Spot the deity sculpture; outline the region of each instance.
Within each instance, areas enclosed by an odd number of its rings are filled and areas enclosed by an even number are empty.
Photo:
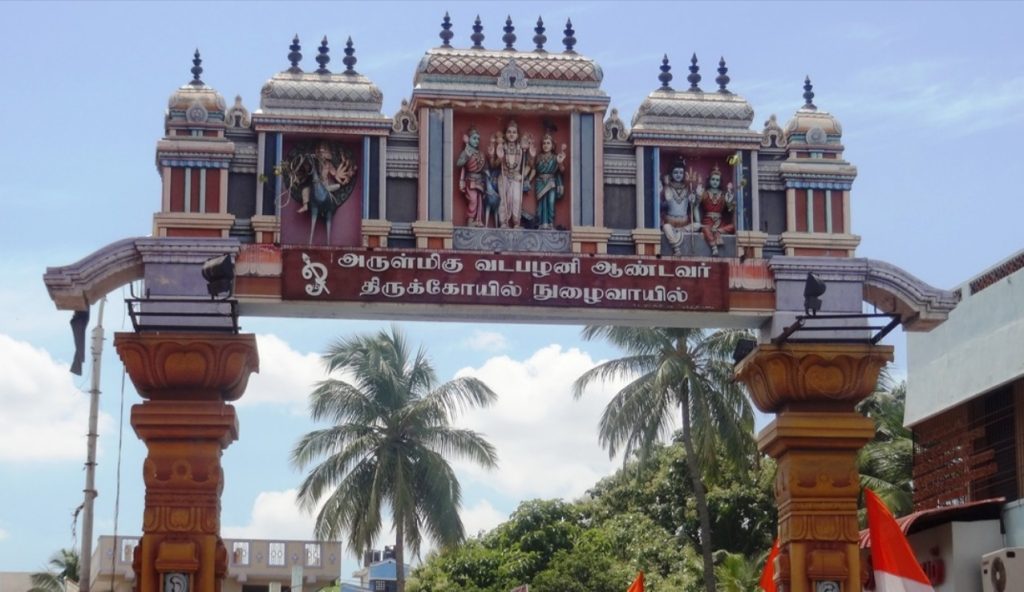
[[[531,173],[533,177],[533,189],[537,204],[537,217],[540,229],[550,229],[554,226],[555,210],[555,203],[564,195],[563,173],[567,147],[563,144],[559,153],[555,154],[554,150],[555,142],[550,132],[546,132],[542,137],[540,154],[536,157]]]
[[[298,157],[305,161],[307,178],[305,182],[300,181],[302,174],[294,176],[293,180],[302,183],[301,194],[302,205],[297,212],[303,213],[309,210],[310,199],[312,194],[321,202],[325,201],[328,194],[332,197],[340,189],[349,185],[353,178],[356,168],[346,154],[342,152],[337,163],[330,145],[326,141],[322,141],[317,144],[314,154],[305,154]],[[304,166],[300,165],[295,167],[296,172]]]
[[[731,215],[735,208],[735,197],[732,183],[728,183],[724,192],[721,187],[721,172],[716,164],[710,175],[707,189],[698,186],[699,204],[700,210],[703,214],[701,221],[701,230],[705,240],[710,247],[712,256],[718,256],[718,247],[724,244],[722,233],[731,233],[735,232],[735,226],[731,219]]]
[[[685,171],[685,162],[680,158],[674,164],[669,174],[663,177],[661,206],[663,223],[662,229],[675,255],[683,255],[682,243],[686,232],[694,232],[700,228],[696,208],[696,194],[692,184],[693,174],[687,175]]]
[[[340,145],[323,140],[315,143],[303,143],[292,149],[285,160],[278,165],[275,172],[284,177],[287,188],[284,193],[293,199],[302,201],[297,213],[310,212],[310,244],[312,241],[317,220],[324,219],[328,238],[331,232],[331,222],[335,212],[350,198],[355,187],[357,166],[350,152]]]
[[[464,137],[465,147],[456,162],[456,166],[461,167],[459,186],[460,191],[464,194],[467,202],[466,213],[466,226],[483,226],[483,200],[486,189],[486,184],[484,176],[487,163],[483,155],[479,150],[480,136],[475,127],[471,127]]]
[[[529,162],[528,143],[520,140],[518,125],[513,119],[507,124],[503,140],[499,135],[497,142],[490,145],[488,151],[492,166],[499,168],[498,187],[500,198],[498,220],[500,228],[518,228],[521,222],[524,179],[529,171]]]

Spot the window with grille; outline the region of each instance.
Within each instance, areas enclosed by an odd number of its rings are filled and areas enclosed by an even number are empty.
[[[268,565],[273,566],[285,566],[285,543],[281,542],[271,542],[269,545],[269,550]]]
[[[250,545],[248,541],[235,541],[232,546],[232,559],[234,564],[239,565],[249,565],[250,549]]]
[[[321,564],[321,546],[317,543],[305,543],[305,566],[310,567],[319,567]]]

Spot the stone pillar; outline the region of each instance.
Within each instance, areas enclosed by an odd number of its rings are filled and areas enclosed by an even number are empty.
[[[775,564],[775,581],[779,592],[817,592],[819,582],[834,582],[842,592],[862,592],[862,570],[858,545],[857,505],[860,488],[856,460],[857,451],[874,436],[874,423],[853,410],[855,405],[873,392],[880,369],[892,359],[893,347],[861,344],[791,342],[783,345],[763,344],[741,361],[736,370],[737,378],[746,384],[758,409],[777,416],[758,436],[759,449],[777,460],[775,492],[779,513],[780,554]]]
[[[138,592],[219,592],[227,569],[227,553],[220,535],[220,498],[224,484],[220,461],[223,450],[238,437],[238,425],[234,407],[226,402],[238,399],[244,392],[250,373],[259,370],[255,336],[196,332],[116,333],[114,344],[136,389],[145,402],[132,406],[130,423],[149,451],[143,468],[146,489],[142,539],[136,550],[133,562]]]

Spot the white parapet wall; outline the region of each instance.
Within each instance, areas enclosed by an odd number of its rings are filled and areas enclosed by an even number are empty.
[[[961,285],[961,302],[949,315],[948,320],[928,333],[908,333],[908,385],[905,424],[911,426],[984,393],[1024,376],[1024,249]]]

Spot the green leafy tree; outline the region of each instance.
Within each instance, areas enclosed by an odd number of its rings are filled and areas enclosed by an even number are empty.
[[[458,512],[461,502],[461,488],[447,457],[466,458],[488,468],[497,466],[495,448],[476,432],[451,427],[451,422],[463,408],[488,406],[496,400],[496,394],[479,379],[466,377],[439,384],[435,372],[422,347],[414,355],[401,331],[394,328],[371,335],[362,335],[335,342],[323,357],[327,373],[342,372],[348,380],[331,377],[321,382],[309,396],[312,420],[332,423],[329,427],[312,431],[301,438],[292,452],[292,463],[301,469],[314,464],[298,490],[298,501],[310,511],[324,501],[315,521],[315,535],[324,540],[335,540],[347,532],[349,545],[358,553],[370,549],[382,528],[382,506],[390,508],[394,525],[398,592],[405,592],[405,544],[417,555],[424,534],[443,546],[459,544],[466,537]]]
[[[858,405],[857,410],[875,422],[876,434],[872,441],[862,448],[857,459],[861,485],[876,492],[896,516],[901,516],[913,511],[912,475],[914,446],[911,430],[903,426],[906,396],[906,383],[893,384],[886,374],[880,378],[878,389]]]
[[[624,357],[604,362],[585,372],[574,384],[574,396],[579,399],[588,386],[597,381],[630,380],[606,406],[599,424],[599,440],[612,457],[621,450],[627,459],[635,452],[644,461],[652,446],[670,435],[678,412],[681,420],[680,438],[684,446],[700,523],[700,539],[704,569],[703,578],[706,592],[715,592],[710,517],[701,468],[712,472],[721,460],[716,453],[724,449],[726,459],[736,462],[753,456],[753,412],[748,398],[732,377],[731,355],[741,334],[735,331],[706,332],[693,329],[597,326],[587,326],[582,333],[586,339],[604,339],[626,352]]]
[[[62,549],[52,555],[48,562],[49,571],[30,574],[32,586],[27,592],[63,592],[67,581],[80,582],[80,559],[77,549]]]

